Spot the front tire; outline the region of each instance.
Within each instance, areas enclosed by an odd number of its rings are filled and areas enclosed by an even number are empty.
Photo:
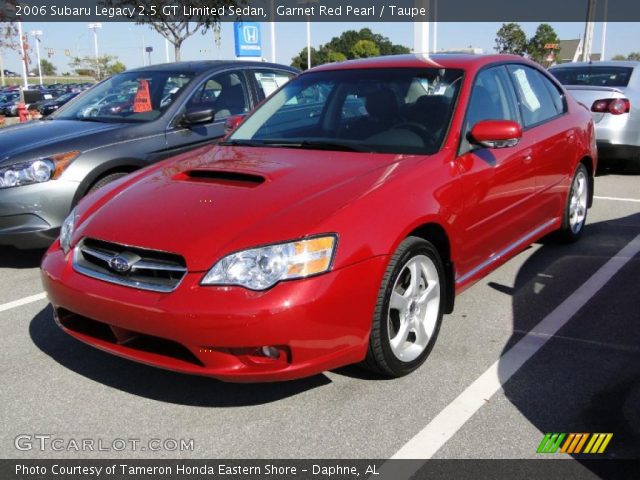
[[[446,298],[444,266],[437,250],[429,241],[415,237],[409,237],[403,241],[394,254],[386,270],[379,293],[373,320],[365,367],[388,377],[398,377],[403,376],[415,370],[425,361],[432,349],[437,337],[442,320]]]
[[[575,172],[571,183],[571,187],[568,194],[563,217],[562,225],[558,233],[558,238],[564,242],[575,242],[582,236],[587,217],[588,205],[590,194],[590,184],[588,172],[584,164],[580,163]]]
[[[112,182],[121,178],[129,174],[126,172],[115,172],[117,173],[112,173],[100,178],[91,186],[87,192],[87,195],[96,191]]]

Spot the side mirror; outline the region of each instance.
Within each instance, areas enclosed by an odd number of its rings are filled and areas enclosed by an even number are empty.
[[[183,125],[188,126],[208,123],[214,120],[215,112],[213,109],[207,108],[209,109],[194,109],[186,111],[182,118],[180,122]]]
[[[506,120],[487,120],[478,122],[474,125],[470,133],[470,142],[486,148],[504,148],[516,146],[522,137],[522,128],[518,122]]]
[[[234,115],[227,118],[225,124],[225,135],[228,135],[234,131],[242,122],[247,115],[243,114],[241,115]]]

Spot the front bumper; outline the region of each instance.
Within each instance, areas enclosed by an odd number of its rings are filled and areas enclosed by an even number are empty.
[[[369,334],[379,288],[388,257],[378,257],[326,274],[302,280],[283,282],[264,292],[256,292],[237,287],[203,287],[198,285],[205,272],[188,273],[177,290],[169,294],[144,291],[108,283],[74,272],[69,256],[63,255],[56,242],[45,256],[42,265],[42,279],[55,313],[58,324],[72,336],[105,351],[142,363],[184,373],[211,376],[225,381],[246,382],[287,380],[311,375],[363,360],[367,351]],[[263,346],[276,347],[281,354],[273,359],[254,354]]]
[[[49,246],[58,235],[60,226],[71,209],[73,199],[80,183],[59,179],[43,183],[10,188],[0,190],[0,245],[10,245],[23,249],[44,248]]]

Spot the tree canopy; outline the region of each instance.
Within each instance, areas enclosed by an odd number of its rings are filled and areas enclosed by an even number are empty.
[[[76,74],[84,76],[92,76],[97,79],[123,72],[127,68],[123,63],[119,61],[117,57],[109,55],[98,56],[97,63],[95,57],[90,56],[82,57],[74,57],[70,63],[70,66]],[[98,65],[100,74],[98,76],[97,67]]]
[[[174,46],[175,60],[180,62],[182,45],[186,39],[199,32],[204,35],[211,28],[217,31],[220,25],[220,17],[217,13],[212,15],[194,15],[184,19],[187,21],[172,21],[176,17],[164,14],[162,5],[172,3],[165,0],[159,2],[155,0],[104,0],[107,5],[118,7],[133,7],[137,10],[144,7],[148,15],[137,17],[136,23],[148,25],[165,38]],[[183,11],[204,12],[203,7],[209,7],[209,12],[216,11],[223,6],[239,6],[244,0],[181,0],[180,4]]]
[[[340,36],[332,38],[329,42],[320,46],[318,49],[311,47],[311,54],[312,66],[326,63],[358,58],[365,58],[373,56],[398,54],[409,53],[410,49],[402,45],[394,44],[386,37],[380,34],[375,34],[368,28],[364,28],[359,31],[353,30],[344,31]],[[307,69],[307,50],[306,46],[297,56],[292,59],[291,65],[303,70]]]
[[[547,65],[546,57],[551,52],[555,57],[560,50],[559,45],[560,41],[557,34],[551,25],[543,23],[538,26],[534,36],[527,40],[526,35],[518,23],[508,23],[501,26],[496,35],[495,41],[496,43],[495,50],[500,53],[509,53],[523,56],[526,55],[533,60],[543,65]],[[555,45],[555,48],[545,48],[550,45]]]
[[[496,45],[495,50],[499,53],[506,53],[518,55],[524,55],[527,51],[528,43],[526,35],[518,23],[508,23],[503,25],[497,32],[495,40]]]
[[[551,52],[553,52],[554,56],[559,52],[559,46],[560,40],[555,31],[549,24],[543,24],[545,23],[539,25],[533,37],[529,40],[527,52],[531,59],[541,64],[545,63],[545,57]],[[544,48],[551,44],[558,45],[558,47],[551,49]]]

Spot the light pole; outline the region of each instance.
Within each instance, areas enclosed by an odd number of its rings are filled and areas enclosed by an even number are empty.
[[[307,68],[310,69],[312,65],[311,64],[311,24],[310,19],[308,14],[307,16],[306,28],[307,44]],[[318,3],[319,0],[297,0],[297,4],[306,5],[313,3]]]
[[[40,85],[43,85],[43,81],[41,61],[40,52],[40,38],[44,33],[40,30],[34,30],[30,32],[30,35],[34,37],[36,41],[36,50],[37,60],[38,66],[39,80]]]
[[[414,44],[413,53],[418,54],[429,55],[430,49],[430,22],[413,22],[414,32]],[[425,8],[429,15],[431,14],[430,9],[430,0],[415,0],[415,6],[418,7]]]
[[[17,22],[20,46],[20,50],[22,61],[23,87],[26,90],[28,87],[27,64],[26,49],[25,49],[23,33],[22,22]]]
[[[97,80],[99,80],[101,75],[100,74],[99,57],[98,42],[98,38],[97,31],[102,28],[102,23],[90,23],[88,26],[89,29],[93,30],[94,38],[95,61],[96,65],[96,72]]]
[[[273,0],[270,2],[271,16],[272,16],[270,24],[270,33],[271,55],[271,62],[276,63],[276,49],[275,26],[275,22],[273,21],[274,9],[274,4]]]
[[[608,6],[608,0],[604,0],[604,5],[603,19],[602,28],[602,32],[601,55],[601,61],[606,61],[605,54],[606,39],[607,29]]]
[[[4,63],[3,53],[2,49],[0,49],[0,78],[2,87],[6,86],[5,85]]]

